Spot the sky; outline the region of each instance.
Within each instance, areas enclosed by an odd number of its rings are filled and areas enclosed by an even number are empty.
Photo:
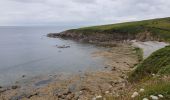
[[[133,21],[147,19],[159,18],[166,17],[170,17],[170,0],[0,0],[0,26],[23,26],[54,25],[61,25],[59,26],[65,25],[69,26],[70,25],[74,26],[75,25],[85,26],[88,25],[92,25],[107,24],[124,22],[129,21]]]

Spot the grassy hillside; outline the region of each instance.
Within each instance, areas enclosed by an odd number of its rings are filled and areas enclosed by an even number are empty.
[[[82,33],[86,35],[97,33],[103,33],[107,34],[118,33],[124,35],[128,34],[133,35],[137,35],[139,33],[145,32],[149,32],[153,34],[151,35],[161,38],[162,40],[169,41],[170,41],[170,17],[166,18],[164,18],[148,20],[140,21],[130,22],[114,24],[98,26],[88,27],[76,29],[68,30],[69,32]]]
[[[170,46],[166,46],[166,47],[159,50],[155,52],[141,63],[137,66],[135,70],[130,74],[129,79],[134,84],[130,84],[129,87],[122,92],[120,97],[115,97],[108,95],[110,96],[105,95],[104,97],[108,99],[105,100],[143,100],[143,98],[147,98],[150,100],[151,100],[151,97],[149,96],[153,95],[158,97],[159,94],[163,95],[163,98],[160,98],[159,96],[159,100],[170,100]],[[133,98],[131,97],[134,92],[139,92],[137,93],[141,94]],[[141,88],[144,89],[144,93],[139,91]],[[100,100],[99,98],[98,100]]]
[[[141,100],[144,98],[150,98],[150,95],[154,95],[157,96],[160,94],[161,94],[165,97],[161,98],[161,100],[170,100],[170,46],[166,46],[166,47],[159,50],[155,52],[150,56],[146,59],[140,64],[137,67],[131,74],[129,78],[130,81],[133,82],[137,82],[137,87],[134,88],[137,88],[144,88],[145,90],[144,92],[140,94],[141,95],[137,97],[133,100]],[[130,94],[126,93],[129,95],[124,97],[127,99]],[[134,89],[134,90],[132,89],[134,91],[136,90]]]
[[[161,75],[169,75],[170,73],[170,46],[166,46],[166,47],[159,50],[155,52],[149,57],[146,59],[140,64],[138,66],[135,71],[131,74],[130,79],[132,81],[140,80],[143,79],[148,78],[155,74],[156,76],[156,74]]]

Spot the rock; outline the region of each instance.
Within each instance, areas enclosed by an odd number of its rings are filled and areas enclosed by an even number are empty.
[[[74,98],[73,100],[75,100],[79,99],[80,94],[79,93],[75,93]]]
[[[156,96],[152,95],[150,96],[152,100],[156,100],[160,99]]]
[[[107,69],[109,67],[105,66],[104,68]]]
[[[109,92],[110,91],[105,91],[105,94],[108,94]]]
[[[64,99],[66,98],[66,95],[62,95],[61,98]]]
[[[70,46],[63,45],[61,46],[55,45],[59,48],[70,48]]]
[[[150,100],[147,98],[143,98],[143,100]]]
[[[144,92],[144,89],[142,88],[138,91],[140,92]]]
[[[0,93],[2,93],[8,90],[7,88],[0,88]]]
[[[3,87],[1,86],[0,86],[1,89]]]
[[[76,92],[77,84],[70,84],[68,88],[68,92]]]
[[[96,100],[95,96],[93,99],[92,97],[92,100]]]
[[[130,97],[133,98],[134,98],[140,94],[138,92],[134,92],[132,96]]]
[[[111,71],[116,71],[116,67],[113,67]]]
[[[112,85],[116,85],[119,84],[119,81],[117,80],[113,81],[108,82]]]
[[[39,94],[36,92],[35,93],[29,94],[26,95],[27,98],[30,98]]]
[[[58,96],[60,98],[62,94],[62,92],[65,90],[57,89],[53,91],[53,95]]]
[[[13,85],[12,87],[11,85],[11,89],[16,89],[20,87],[16,85]]]
[[[83,93],[83,91],[79,91],[79,94],[82,95]]]
[[[68,100],[72,100],[74,98],[74,94],[70,94],[68,95],[67,95],[66,99]]]
[[[102,98],[101,94],[100,96],[99,94],[97,97],[96,95],[96,99],[98,99]]]
[[[23,78],[27,76],[26,75],[22,75]]]
[[[61,98],[62,96],[62,94],[57,94],[58,98]]]
[[[164,96],[161,94],[158,95],[159,98],[163,98]]]
[[[155,74],[152,74],[152,76],[155,76]]]
[[[125,79],[127,78],[126,75],[120,75],[120,78]]]

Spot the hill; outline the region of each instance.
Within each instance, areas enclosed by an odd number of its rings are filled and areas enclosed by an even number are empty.
[[[62,32],[58,34],[52,33],[47,35],[50,37],[58,37],[67,38],[71,38],[79,40],[90,41],[117,41],[126,40],[130,40],[134,39],[142,41],[154,40],[161,41],[166,41],[170,42],[170,17],[166,17],[168,18],[163,18],[147,20],[131,22],[122,23],[105,25],[88,27],[81,28],[77,29],[73,29]]]
[[[154,75],[169,75],[170,73],[170,46],[166,46],[166,47],[159,50],[155,52],[141,63],[141,64],[138,65],[134,72],[133,71],[130,77],[130,80],[137,81],[135,80],[140,80],[145,78],[145,79],[153,76]]]

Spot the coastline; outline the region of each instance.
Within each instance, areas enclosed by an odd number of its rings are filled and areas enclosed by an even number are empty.
[[[0,96],[1,98],[5,98],[7,100],[11,98],[22,98],[23,100],[27,99],[36,100],[44,100],[41,98],[50,98],[50,100],[55,100],[63,98],[68,99],[75,100],[73,99],[79,98],[83,100],[87,100],[94,97],[94,96],[101,95],[105,94],[106,91],[108,91],[115,94],[112,94],[116,96],[126,87],[127,83],[127,78],[126,74],[130,71],[132,70],[133,66],[137,64],[138,62],[138,58],[135,53],[135,52],[131,46],[123,44],[118,46],[113,47],[109,47],[107,51],[98,51],[93,53],[92,56],[95,57],[99,57],[97,56],[104,57],[106,60],[105,65],[106,65],[105,69],[100,71],[94,72],[87,72],[84,74],[69,76],[70,77],[65,79],[60,76],[61,78],[58,77],[55,79],[60,81],[54,81],[45,86],[41,87],[37,89],[33,89],[32,87],[27,87],[27,91],[22,90],[22,86],[15,89],[9,89],[0,93],[1,94]]]
[[[116,41],[112,40],[106,41],[107,39],[102,40],[98,40],[98,39],[85,41],[80,38],[81,39],[75,39],[72,37],[64,37],[64,39],[72,39],[79,42],[84,42],[89,43],[107,48],[107,50],[103,50],[97,51],[92,54],[93,57],[102,57],[106,60],[105,65],[105,69],[100,71],[92,72],[86,72],[82,74],[63,76],[65,75],[55,75],[50,77],[53,77],[52,82],[48,77],[46,78],[39,79],[39,82],[37,81],[33,81],[34,85],[38,82],[37,84],[41,84],[45,83],[46,84],[36,88],[28,84],[28,86],[24,87],[18,84],[8,87],[1,87],[0,90],[0,98],[6,100],[10,99],[15,100],[19,99],[28,100],[45,100],[43,99],[58,100],[63,99],[74,100],[78,99],[83,100],[88,100],[100,95],[117,97],[121,95],[121,94],[126,88],[131,86],[127,79],[128,79],[128,73],[130,73],[140,61],[140,58],[135,48],[137,47],[142,48],[140,45],[141,45],[145,48],[147,48],[146,42],[140,42],[128,40],[120,40]],[[157,51],[155,50],[162,48],[163,46],[167,46],[162,41],[163,44],[160,44],[159,48],[153,49],[152,52]],[[58,36],[53,36],[56,37],[62,38],[60,35]],[[150,54],[146,56],[148,56],[152,53],[148,53]],[[152,41],[150,44],[152,45]],[[157,47],[158,43],[156,43]],[[144,52],[147,51],[146,49]]]
[[[111,100],[121,100],[125,98],[128,100],[135,99],[133,100],[147,98],[151,99],[154,95],[158,96],[162,93],[165,98],[170,98],[170,88],[167,89],[170,85],[169,83],[170,61],[169,55],[170,49],[168,42],[170,37],[169,32],[169,18],[162,19],[157,19],[141,21],[107,25],[73,29],[58,33],[51,33],[47,35],[48,37],[74,40],[75,41],[89,43],[107,48],[106,50],[101,50],[91,53],[92,57],[102,57],[106,60],[104,61],[105,66],[103,70],[96,71],[92,72],[88,72],[65,76],[63,75],[55,75],[49,76],[54,78],[54,81],[48,78],[43,78],[38,81],[33,81],[37,85],[47,84],[39,87],[33,87],[30,83],[27,87],[23,87],[17,84],[9,87],[0,87],[0,99],[5,100],[69,100]],[[65,45],[59,48],[65,48]],[[162,24],[166,24],[163,27]],[[161,90],[163,92],[158,92]],[[145,92],[144,87],[146,90]]]
[[[33,87],[29,84],[27,87],[23,87],[17,84],[13,86],[5,88],[0,88],[0,98],[2,98],[6,100],[10,99],[15,100],[19,99],[28,100],[44,100],[44,98],[52,100],[58,100],[63,99],[74,100],[78,99],[83,100],[88,100],[93,98],[99,95],[107,95],[116,97],[120,96],[123,91],[127,89],[126,88],[131,86],[127,79],[128,77],[128,73],[130,73],[140,61],[140,58],[135,48],[137,47],[142,48],[139,44],[144,44],[149,42],[136,42],[128,40],[110,41],[109,42],[105,41],[86,41],[78,39],[76,39],[77,41],[82,42],[92,43],[92,44],[105,47],[108,50],[103,50],[97,51],[92,54],[93,57],[102,57],[106,60],[105,65],[105,69],[100,71],[92,72],[86,72],[82,74],[73,75],[69,75],[66,77],[63,75],[55,75],[50,77],[53,77],[53,81],[49,80],[49,78],[45,78],[39,79],[39,84],[44,83],[45,81],[45,85],[37,88]],[[164,44],[160,44],[160,48],[167,45]],[[67,36],[67,39],[73,39],[74,41],[74,38],[68,38]],[[157,50],[158,48],[152,51],[152,52]],[[145,48],[145,45],[142,46]]]

